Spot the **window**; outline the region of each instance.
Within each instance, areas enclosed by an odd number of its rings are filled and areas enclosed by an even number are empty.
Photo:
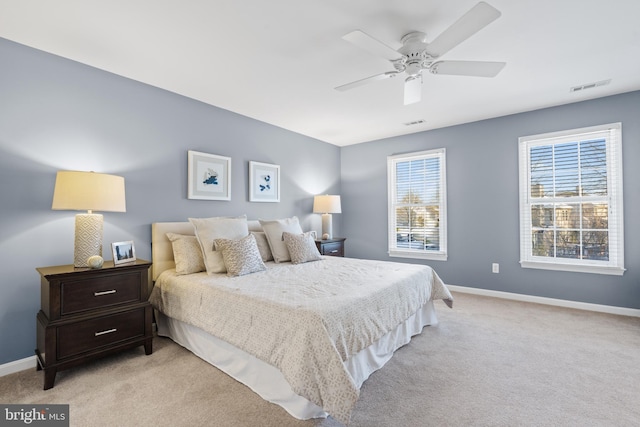
[[[620,275],[624,273],[623,245],[621,123],[598,126],[519,138],[521,263],[522,267]]]
[[[388,157],[389,231],[389,256],[441,260],[447,260],[445,156],[445,149],[427,151]]]

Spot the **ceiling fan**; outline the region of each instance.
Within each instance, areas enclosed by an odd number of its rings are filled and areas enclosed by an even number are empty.
[[[507,63],[501,62],[467,61],[450,60],[446,61],[437,61],[438,58],[501,16],[501,12],[485,2],[480,2],[471,9],[430,43],[426,42],[426,34],[422,32],[410,32],[400,39],[403,45],[397,51],[362,31],[356,30],[345,35],[342,38],[367,51],[390,61],[394,67],[394,71],[389,71],[334,88],[342,92],[371,82],[391,78],[404,73],[406,74],[404,89],[404,105],[420,102],[421,98],[422,71],[427,70],[433,74],[487,77],[495,77]]]

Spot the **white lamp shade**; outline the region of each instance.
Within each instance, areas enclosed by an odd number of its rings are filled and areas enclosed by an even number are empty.
[[[339,195],[319,195],[314,197],[313,213],[322,213],[322,239],[332,239],[332,213],[341,213],[341,203]]]
[[[53,210],[105,211],[110,212],[126,212],[125,186],[123,177],[92,172],[70,171],[61,171],[57,173],[52,206]]]
[[[60,171],[57,173],[52,206],[52,210],[73,210],[88,211],[88,213],[77,214],[75,224],[74,257],[74,266],[84,268],[89,266],[88,259],[97,256],[102,257],[103,215],[92,213],[94,211],[125,212],[126,208],[124,178],[112,175],[90,172],[68,171]]]
[[[341,203],[339,195],[319,195],[314,197],[313,213],[341,213]]]

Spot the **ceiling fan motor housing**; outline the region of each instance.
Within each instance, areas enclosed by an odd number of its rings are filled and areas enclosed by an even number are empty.
[[[403,46],[397,51],[403,55],[403,68],[399,70],[395,62],[394,65],[398,71],[404,71],[410,76],[414,77],[421,73],[422,69],[430,68],[429,67],[433,61],[433,59],[426,51],[428,45],[426,41],[426,34],[423,32],[411,32],[402,37]]]

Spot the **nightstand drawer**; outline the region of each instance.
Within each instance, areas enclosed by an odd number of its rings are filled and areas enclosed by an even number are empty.
[[[61,299],[60,314],[63,316],[89,310],[122,304],[140,301],[140,275],[137,271],[125,274],[110,275],[75,281],[71,280],[61,282]]]
[[[101,317],[76,323],[61,326],[57,328],[58,351],[57,358],[61,359],[136,337],[145,335],[145,307],[130,311]]]
[[[322,245],[322,254],[328,256],[334,256],[343,257],[344,255],[344,247],[343,243],[339,242],[335,242],[337,243],[327,243]]]

